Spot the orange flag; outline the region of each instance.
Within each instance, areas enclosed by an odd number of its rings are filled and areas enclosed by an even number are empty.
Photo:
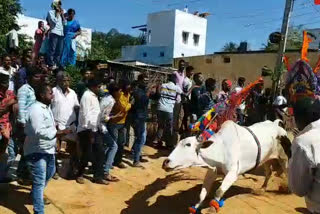
[[[285,65],[287,69],[288,72],[290,69],[289,61],[289,57],[288,56],[284,56],[283,59]]]
[[[320,67],[320,55],[319,58],[315,67],[313,71],[315,74],[319,71]]]
[[[307,57],[309,47],[309,43],[313,41],[312,40],[308,35],[307,31],[303,31],[303,44],[301,54],[301,59],[307,62],[309,62],[309,59]]]

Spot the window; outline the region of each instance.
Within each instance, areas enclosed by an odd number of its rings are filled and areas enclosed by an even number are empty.
[[[148,33],[148,43],[151,43],[151,30],[149,30]]]
[[[199,45],[200,35],[196,34],[194,34],[193,37],[194,46],[198,46]]]
[[[147,57],[147,53],[145,51],[143,54],[143,57]]]
[[[224,62],[225,63],[230,63],[231,61],[230,57],[225,57],[223,58]]]
[[[182,35],[182,40],[184,44],[188,44],[189,34],[188,32],[184,32],[183,30]]]
[[[165,54],[162,50],[160,53],[160,57],[164,57]]]

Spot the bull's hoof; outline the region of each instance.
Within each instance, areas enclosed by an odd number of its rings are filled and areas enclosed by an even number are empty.
[[[266,190],[264,189],[257,189],[252,191],[253,194],[258,196],[263,195],[264,195]]]
[[[189,214],[201,214],[201,211],[197,208],[194,206],[190,207],[189,208]]]
[[[214,209],[215,212],[212,213],[218,213],[220,209],[220,208],[224,206],[224,200],[222,199],[219,201],[218,201],[214,199],[214,201],[213,199],[210,203],[210,208],[211,208],[210,210]]]

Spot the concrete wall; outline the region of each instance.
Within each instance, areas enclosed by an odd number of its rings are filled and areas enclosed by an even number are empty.
[[[195,68],[195,72],[199,72],[203,73],[206,78],[211,77],[216,78],[220,82],[224,79],[229,79],[236,83],[238,77],[242,76],[246,78],[247,82],[251,82],[257,79],[261,74],[261,69],[263,66],[267,66],[272,69],[274,69],[276,63],[277,53],[265,53],[255,53],[233,54],[229,53],[223,54],[218,54],[192,57],[180,58],[175,59],[175,67],[177,67],[179,59],[183,59]],[[320,55],[319,52],[310,52],[308,56],[309,56],[311,66],[314,67]],[[300,58],[300,53],[295,52],[285,54],[289,57],[290,64],[294,63],[294,62]],[[265,87],[271,87],[272,83],[268,76],[265,80]],[[225,63],[224,60],[229,57],[230,59],[230,63]]]
[[[173,47],[174,39],[175,17],[175,13],[174,9],[169,11],[165,11],[154,13],[148,15],[147,26],[147,31],[149,32],[151,31],[149,43],[146,45],[157,46],[169,46]]]
[[[178,10],[175,10],[176,16],[174,40],[174,52],[173,54],[174,58],[185,56],[184,57],[204,55],[206,50],[207,23],[207,18],[202,18],[186,12]],[[189,34],[188,43],[184,45],[182,35],[183,31],[188,32]],[[194,44],[193,37],[194,33],[200,36],[199,40],[199,44],[197,46]]]
[[[173,55],[173,51],[171,47],[167,46],[156,46],[143,45],[139,46],[126,46],[122,47],[122,56],[121,60],[124,61],[138,61],[150,64],[161,65],[167,65],[172,63]],[[165,56],[160,56],[161,52],[163,52]],[[144,54],[145,52],[146,56]]]

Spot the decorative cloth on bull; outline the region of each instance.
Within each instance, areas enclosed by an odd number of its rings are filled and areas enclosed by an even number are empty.
[[[288,74],[286,81],[286,86],[288,90],[289,94],[289,100],[294,103],[295,102],[299,99],[303,97],[312,97],[314,98],[319,96],[320,94],[320,79],[318,74],[314,73],[312,68],[311,67],[307,62],[303,60],[299,60],[294,64],[292,68]]]
[[[225,121],[230,120],[236,121],[236,109],[247,97],[252,89],[257,85],[263,83],[263,79],[261,77],[253,83],[250,84],[238,93],[232,93],[227,99],[216,104],[214,107],[201,117],[199,119],[195,124],[191,124],[191,131],[201,133],[198,137],[198,140],[201,142],[208,140],[213,134],[219,130],[221,126]]]

